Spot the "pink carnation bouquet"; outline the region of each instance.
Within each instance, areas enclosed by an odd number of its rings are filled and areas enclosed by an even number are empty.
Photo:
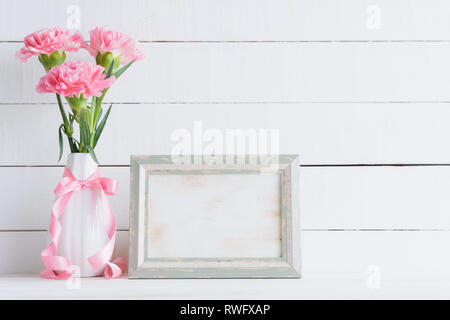
[[[58,28],[44,29],[31,33],[24,38],[24,47],[19,50],[16,55],[23,62],[36,55],[47,73],[40,80],[36,88],[38,93],[55,93],[62,118],[62,123],[59,128],[59,160],[63,152],[63,132],[67,137],[71,153],[90,153],[93,159],[97,162],[97,158],[94,151],[107,120],[111,110],[112,104],[103,116],[102,102],[111,85],[136,61],[144,58],[136,40],[122,33],[97,27],[89,32],[91,41],[87,44],[79,32],[72,33],[68,30]],[[95,62],[73,61],[66,62],[66,52],[74,52],[84,48],[95,58]],[[74,137],[74,124],[78,124],[79,140]],[[61,97],[64,97],[70,107],[69,111],[66,110]]]

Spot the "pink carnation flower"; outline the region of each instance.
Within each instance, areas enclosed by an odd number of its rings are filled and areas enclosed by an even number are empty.
[[[24,39],[24,47],[19,50],[16,54],[17,57],[24,62],[34,55],[46,54],[49,55],[55,51],[76,51],[85,44],[80,31],[73,34],[69,31],[61,28],[52,28],[50,29],[42,29],[27,35]]]
[[[70,98],[74,96],[79,97],[81,93],[85,99],[92,96],[101,96],[103,89],[110,87],[115,80],[114,76],[105,79],[104,68],[101,66],[91,63],[79,61],[71,61],[58,66],[54,66],[46,75],[41,78],[36,89],[38,93],[57,93],[63,96]]]
[[[144,57],[142,52],[138,45],[137,41],[130,37],[120,32],[105,30],[101,27],[97,27],[89,32],[90,36],[90,44],[86,44],[85,48],[89,51],[92,56],[96,57],[98,53],[103,54],[110,51],[115,56],[121,56],[121,64],[123,65],[135,60],[142,60]]]

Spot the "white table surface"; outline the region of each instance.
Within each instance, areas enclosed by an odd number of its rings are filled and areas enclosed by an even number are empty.
[[[406,279],[383,282],[379,289],[371,289],[359,279],[316,279],[312,278],[304,279],[260,279],[193,279],[129,280],[125,277],[112,280],[107,280],[103,278],[88,278],[80,279],[78,289],[75,282],[42,279],[37,275],[1,275],[0,280],[0,299],[7,299],[413,299],[450,298],[450,280],[437,279],[419,280]]]

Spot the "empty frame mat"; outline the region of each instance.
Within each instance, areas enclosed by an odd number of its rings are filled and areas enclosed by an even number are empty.
[[[148,174],[147,178],[146,233],[146,258],[232,258],[281,257],[281,194],[279,174],[249,174],[244,178],[239,174]]]

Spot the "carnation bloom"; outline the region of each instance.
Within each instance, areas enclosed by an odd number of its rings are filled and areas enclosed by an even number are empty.
[[[90,36],[90,44],[86,44],[85,47],[92,56],[96,57],[97,63],[103,65],[105,68],[109,66],[110,62],[107,66],[102,62],[103,56],[107,53],[112,53],[116,59],[119,56],[120,64],[124,65],[134,60],[142,60],[144,57],[142,52],[138,45],[137,41],[130,37],[120,32],[105,30],[101,27],[97,27],[89,32]]]
[[[24,39],[24,47],[19,50],[16,54],[17,57],[24,62],[34,55],[39,55],[44,54],[49,55],[56,51],[61,53],[65,51],[76,51],[84,45],[83,37],[79,31],[73,34],[69,31],[61,28],[52,28],[50,29],[42,29],[27,35]]]
[[[37,87],[37,92],[42,93],[51,93],[53,92],[69,98],[87,98],[93,96],[101,96],[103,90],[110,87],[115,80],[114,76],[105,79],[104,68],[101,66],[91,63],[79,61],[70,61],[58,66],[54,66],[46,75],[41,78]]]

